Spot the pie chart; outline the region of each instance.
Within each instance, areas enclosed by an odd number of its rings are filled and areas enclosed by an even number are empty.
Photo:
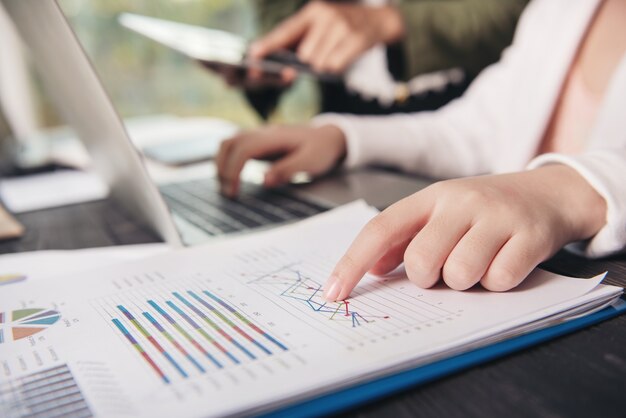
[[[4,312],[0,312],[0,344],[18,340],[26,338],[43,331],[57,322],[62,317],[58,311],[44,308],[29,308]]]

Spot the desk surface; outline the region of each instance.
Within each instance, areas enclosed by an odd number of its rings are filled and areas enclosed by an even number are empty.
[[[527,417],[531,416],[568,417],[626,417],[626,314],[606,322],[508,357],[396,395],[358,408],[341,416],[362,417],[393,416],[397,418],[408,417]],[[155,236],[139,228],[107,201],[102,201],[22,214],[16,217],[27,227],[27,234],[19,240],[0,243],[0,253],[49,249],[67,249],[153,242],[158,241]],[[590,261],[562,252],[544,265],[551,271],[575,276],[590,277],[608,269],[607,283],[626,287],[626,256],[603,260]]]

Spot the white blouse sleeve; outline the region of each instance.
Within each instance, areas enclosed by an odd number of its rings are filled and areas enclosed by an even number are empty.
[[[597,234],[588,241],[576,243],[567,248],[590,257],[600,257],[626,250],[626,120],[624,111],[626,107],[626,53],[615,70],[608,88],[595,126],[589,138],[587,150],[579,155],[545,154],[537,157],[529,163],[528,168],[532,169],[546,164],[557,163],[565,164],[575,169],[606,200],[607,206],[606,224]]]
[[[623,250],[626,245],[626,188],[624,184],[626,177],[626,146],[618,149],[600,149],[591,151],[581,155],[574,156],[559,154],[544,154],[531,161],[528,168],[533,169],[544,165],[557,163],[568,165],[577,171],[607,202],[607,213],[605,226],[590,240],[569,244],[568,249],[574,252],[590,257],[603,257]]]

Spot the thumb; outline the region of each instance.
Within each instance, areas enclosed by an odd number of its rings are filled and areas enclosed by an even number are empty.
[[[275,187],[287,183],[298,173],[303,171],[309,173],[310,154],[302,150],[297,150],[274,163],[265,175],[265,186],[270,187]]]

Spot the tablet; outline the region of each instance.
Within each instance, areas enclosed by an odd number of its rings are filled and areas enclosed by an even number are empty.
[[[301,73],[306,73],[327,81],[336,81],[340,78],[334,75],[316,73],[307,65],[299,61],[295,53],[288,50],[281,50],[269,55],[262,60],[250,60],[247,56],[249,42],[241,36],[229,32],[129,13],[123,13],[118,18],[121,25],[131,30],[171,48],[195,60],[209,64],[217,64],[244,67],[254,66],[269,74],[278,74],[286,67],[293,68]]]

